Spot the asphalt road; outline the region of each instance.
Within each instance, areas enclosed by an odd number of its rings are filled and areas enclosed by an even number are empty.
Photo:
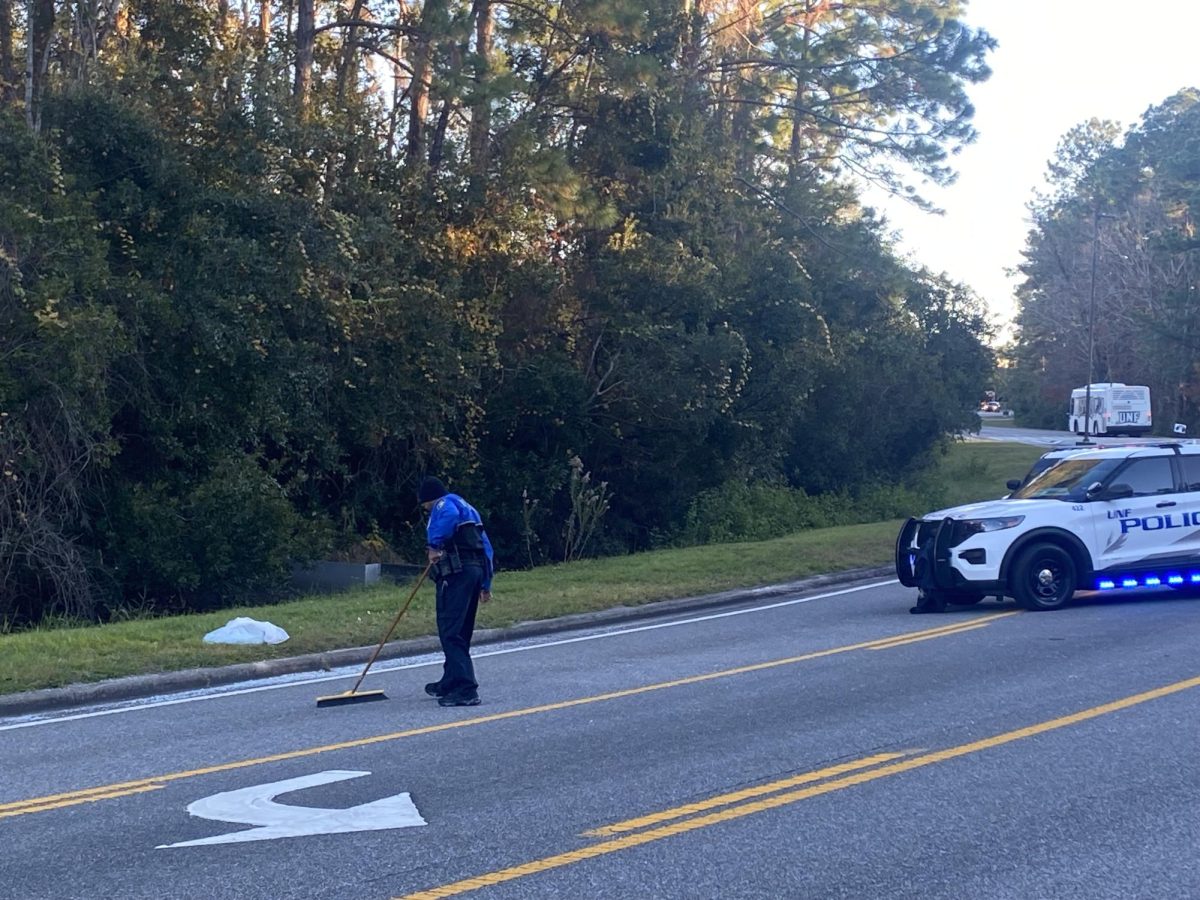
[[[369,677],[368,687],[386,689],[388,701],[318,710],[313,698],[349,687],[349,680],[294,684],[170,703],[78,713],[52,721],[0,720],[0,896],[16,898],[362,898],[472,896],[491,898],[1148,898],[1200,896],[1200,715],[1200,599],[1174,595],[1088,599],[1060,612],[1033,615],[994,601],[940,616],[909,616],[912,593],[892,583],[784,599],[768,604],[490,648],[477,661],[484,706],[442,710],[420,690],[437,672],[428,660]],[[248,831],[254,826],[261,840],[168,847]]]
[[[1074,447],[1084,438],[1068,431],[1062,431],[1017,427],[1010,425],[994,424],[1007,418],[1000,414],[988,413],[980,413],[982,424],[979,437],[991,440],[1007,441],[1044,446],[1048,449]],[[1120,446],[1180,439],[1190,441],[1194,439],[1189,437],[1175,438],[1166,438],[1158,436],[1135,437],[1099,435],[1091,438],[1092,443],[1101,446]]]

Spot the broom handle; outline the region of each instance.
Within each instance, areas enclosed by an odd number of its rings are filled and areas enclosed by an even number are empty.
[[[425,568],[400,611],[392,622],[387,632],[375,650],[356,683],[349,693],[356,693],[364,678],[405,613],[434,563],[429,562]]]

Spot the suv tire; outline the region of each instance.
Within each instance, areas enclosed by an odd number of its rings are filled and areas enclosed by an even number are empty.
[[[1044,611],[1060,609],[1069,603],[1076,589],[1077,570],[1072,556],[1063,548],[1057,544],[1042,542],[1033,544],[1023,549],[1014,562],[1009,577],[1010,591],[1019,605],[1030,611]]]

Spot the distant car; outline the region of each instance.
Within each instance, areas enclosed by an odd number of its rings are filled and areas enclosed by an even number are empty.
[[[1001,404],[997,401],[988,401],[983,404],[983,411],[992,412],[999,412],[1001,409]]]

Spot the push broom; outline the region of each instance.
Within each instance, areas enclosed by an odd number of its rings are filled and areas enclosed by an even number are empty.
[[[431,561],[424,569],[400,611],[395,618],[364,668],[353,688],[348,691],[332,695],[318,697],[316,703],[317,707],[325,707],[387,699],[383,690],[375,690],[359,692],[358,689],[366,675],[408,608],[428,573],[433,563]]]

